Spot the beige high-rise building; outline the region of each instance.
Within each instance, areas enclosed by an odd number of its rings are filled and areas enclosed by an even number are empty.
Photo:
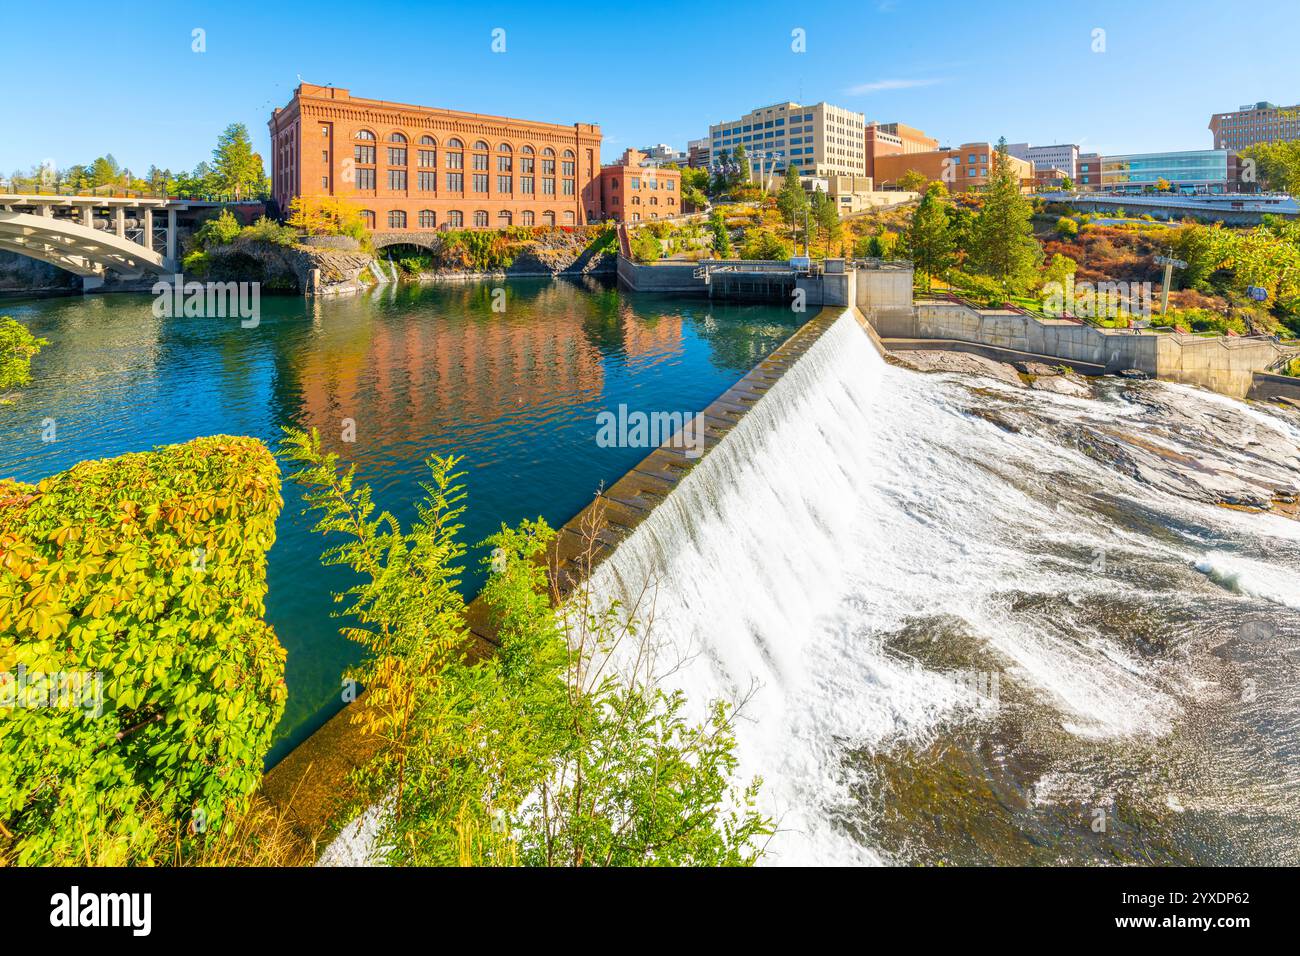
[[[709,162],[714,166],[731,161],[736,146],[744,146],[754,178],[784,175],[787,163],[794,164],[802,176],[866,175],[864,132],[865,115],[822,102],[806,107],[789,101],[755,109],[736,120],[710,125]]]

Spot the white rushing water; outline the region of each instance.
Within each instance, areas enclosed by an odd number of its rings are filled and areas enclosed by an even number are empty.
[[[1219,551],[1195,529],[1255,522],[1250,528],[1295,543],[1300,526],[1284,519],[1232,513],[1149,489],[1065,444],[1029,430],[1006,430],[970,414],[971,382],[886,365],[851,315],[845,314],[598,569],[591,584],[597,597],[631,599],[648,579],[657,582],[652,633],[682,660],[665,681],[687,691],[695,707],[712,698],[748,699],[738,730],[742,775],[764,777],[763,808],[779,821],[766,861],[783,864],[895,862],[853,826],[856,782],[845,755],[903,740],[924,741],[946,724],[979,717],[979,697],[949,675],[889,650],[886,642],[910,621],[951,615],[1005,674],[1053,714],[1059,731],[1081,741],[1152,741],[1168,736],[1185,711],[1181,690],[1196,681],[1167,660],[1144,656],[1084,618],[1089,601],[1124,599],[1139,605],[1153,601],[1143,569],[1162,564],[1206,587],[1261,597],[1295,608],[1299,596],[1295,569]],[[1064,493],[1066,487],[1135,500],[1194,530],[1145,535]],[[1050,415],[1137,416],[1141,407],[1023,391],[1015,399]],[[1058,601],[1040,614],[1012,606],[1027,595]]]

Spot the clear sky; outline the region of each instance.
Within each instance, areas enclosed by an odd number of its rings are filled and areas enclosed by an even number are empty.
[[[1208,115],[1262,99],[1288,106],[1300,102],[1293,1],[1244,4],[1231,0],[972,2],[861,0],[850,4],[704,0],[590,3],[358,2],[91,3],[63,0],[56,25],[37,15],[28,33],[6,13],[3,23],[21,35],[5,47],[0,95],[0,169],[6,173],[51,160],[60,168],[107,152],[140,175],[151,165],[187,170],[209,156],[218,134],[229,122],[244,121],[265,156],[269,111],[287,101],[298,79],[350,88],[355,95],[557,122],[599,122],[608,160],[629,146],[666,142],[680,148],[716,122],[777,101],[829,102],[865,113],[869,120],[908,122],[948,144],[998,138],[1044,144],[1069,141],[1102,153],[1211,147]],[[492,52],[492,30],[504,29],[505,53]],[[206,52],[193,52],[195,28],[205,31]],[[795,52],[794,30],[804,30],[805,52]]]

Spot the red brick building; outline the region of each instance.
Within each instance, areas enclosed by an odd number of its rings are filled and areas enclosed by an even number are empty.
[[[600,175],[600,198],[605,217],[609,219],[632,222],[681,216],[681,175],[679,170],[642,166],[646,154],[629,148],[616,163],[602,167]]]
[[[353,97],[344,89],[302,83],[287,106],[275,109],[269,122],[272,146],[272,195],[286,212],[293,197],[318,195],[344,197],[362,206],[369,228],[380,231],[430,231],[448,228],[502,228],[509,225],[570,226],[601,219],[600,170],[601,131],[598,125],[577,123],[569,126]]]

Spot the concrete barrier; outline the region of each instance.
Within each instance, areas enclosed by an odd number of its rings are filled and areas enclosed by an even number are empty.
[[[1252,387],[1247,395],[1249,399],[1264,401],[1287,400],[1300,405],[1300,378],[1264,372],[1256,372],[1253,377]]]
[[[1041,319],[1015,310],[977,309],[959,302],[911,298],[912,271],[909,263],[865,263],[859,266],[855,299],[860,309],[887,345],[901,339],[912,343],[928,340],[947,343],[963,343],[992,351],[979,353],[993,358],[999,353],[1061,361],[1074,367],[1112,373],[1135,368],[1155,377],[1202,386],[1233,397],[1244,398],[1254,387],[1256,377],[1296,351],[1267,336],[1235,337],[1104,329],[1070,320]]]

